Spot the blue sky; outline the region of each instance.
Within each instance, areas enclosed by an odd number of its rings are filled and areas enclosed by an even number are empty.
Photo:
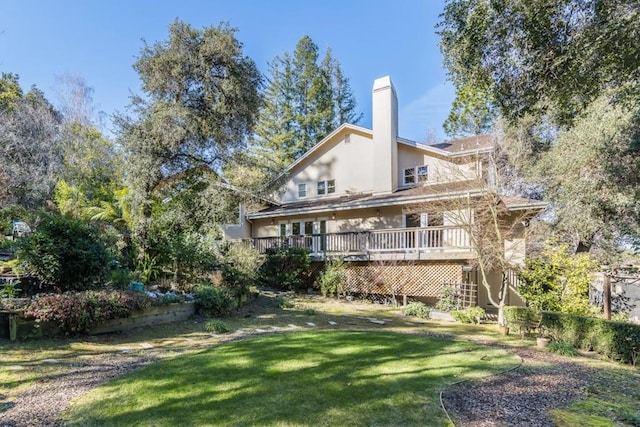
[[[55,76],[67,73],[82,76],[94,90],[94,100],[100,110],[108,114],[124,110],[131,93],[139,92],[139,79],[131,66],[143,45],[142,38],[150,43],[166,39],[169,25],[176,17],[198,28],[227,21],[239,30],[237,37],[244,45],[245,53],[255,61],[262,72],[267,73],[267,63],[275,56],[294,49],[296,42],[305,34],[310,36],[322,51],[330,47],[349,78],[360,109],[364,115],[361,124],[368,128],[371,124],[371,89],[374,79],[386,75],[391,75],[399,98],[400,136],[423,142],[430,132],[443,138],[442,123],[447,115],[455,92],[446,79],[434,27],[443,8],[443,1],[437,0],[351,0],[296,1],[290,0],[185,0],[181,1],[121,0],[100,1],[80,0],[2,0],[0,4],[0,71],[19,74],[21,85],[26,89],[35,84],[55,103]]]

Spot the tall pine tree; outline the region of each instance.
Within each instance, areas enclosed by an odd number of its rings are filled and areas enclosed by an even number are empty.
[[[356,112],[356,102],[347,79],[344,75],[339,64],[328,49],[320,62],[319,48],[308,36],[304,36],[298,42],[293,54],[286,53],[275,58],[270,65],[270,74],[264,96],[264,102],[254,137],[254,144],[257,151],[273,160],[275,169],[281,169],[298,158],[337,127],[346,122],[356,124],[362,116]]]

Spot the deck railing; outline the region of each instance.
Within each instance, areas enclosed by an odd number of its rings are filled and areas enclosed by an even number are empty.
[[[460,227],[452,226],[440,226],[436,227],[392,229],[318,234],[291,236],[266,237],[253,239],[254,247],[261,253],[265,253],[268,248],[275,247],[287,247],[308,248],[312,254],[321,255],[333,254],[356,255],[363,255],[393,253],[417,253],[463,251],[469,251],[471,248],[467,232]]]

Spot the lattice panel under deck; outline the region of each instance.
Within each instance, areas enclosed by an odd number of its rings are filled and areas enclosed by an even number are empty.
[[[370,294],[403,295],[419,297],[437,297],[445,283],[460,283],[462,279],[462,264],[450,263],[420,262],[412,262],[393,261],[395,262],[363,263],[349,263],[346,272],[345,289],[346,293]]]

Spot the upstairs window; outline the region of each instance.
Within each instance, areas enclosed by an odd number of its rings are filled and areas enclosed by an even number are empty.
[[[428,165],[423,165],[415,167],[404,169],[404,175],[403,173],[404,181],[404,185],[413,185],[419,182],[424,182],[428,180]]]
[[[306,184],[298,184],[298,197],[301,198],[306,198],[307,194],[307,191]]]
[[[323,195],[335,193],[335,180],[330,180],[326,181],[319,181],[317,184],[317,194],[319,195]]]

